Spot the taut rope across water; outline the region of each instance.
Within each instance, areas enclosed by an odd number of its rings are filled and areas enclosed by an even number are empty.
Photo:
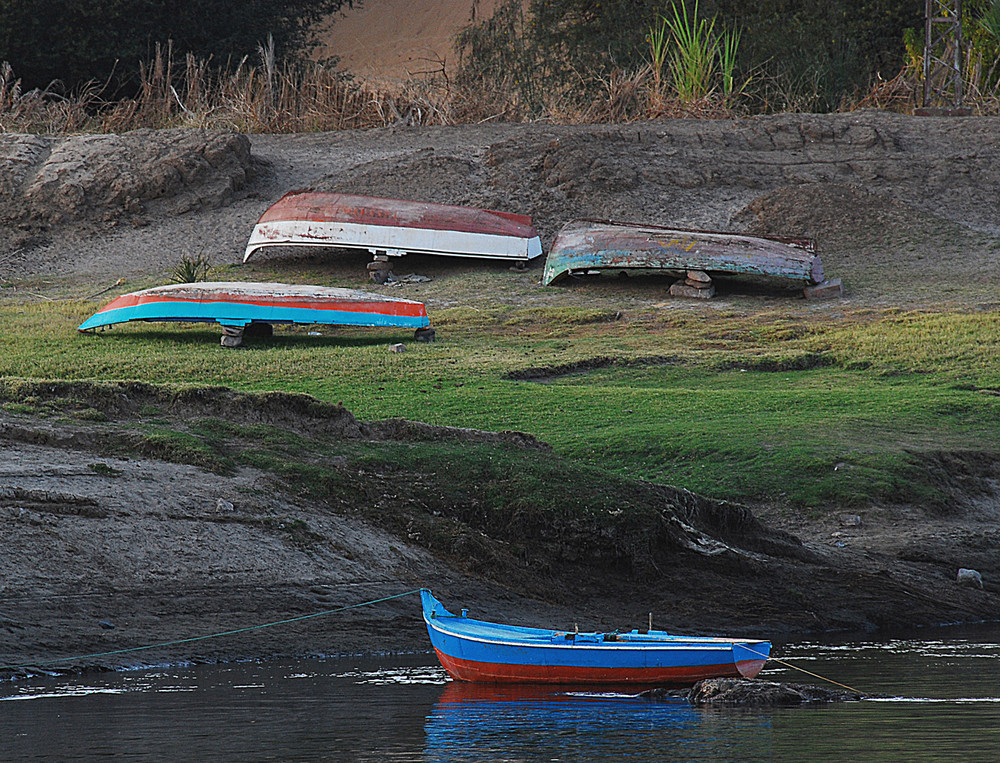
[[[860,695],[863,694],[859,690],[799,667],[786,661],[756,651],[746,646],[741,647],[749,652],[773,661],[791,669],[798,671],[810,676],[830,683]]]
[[[299,622],[348,610],[381,603],[419,593],[421,589],[415,589],[403,593],[291,618],[231,630],[140,646],[108,651],[19,664],[0,665],[0,670],[12,670],[60,664],[125,654],[172,646],[259,630],[271,627]],[[749,647],[743,646],[747,651],[808,675],[856,693],[861,694],[857,689],[801,668],[786,661],[756,651]]]
[[[11,665],[0,665],[0,670],[7,670],[37,667],[117,655],[188,643],[263,629],[279,625],[289,624],[365,606],[372,605],[419,593],[421,589],[416,589],[407,592],[386,597],[287,619],[225,631],[147,645],[103,652]]]

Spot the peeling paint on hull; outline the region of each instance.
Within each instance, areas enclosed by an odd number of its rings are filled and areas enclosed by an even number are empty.
[[[425,307],[421,302],[392,298],[357,290],[274,283],[202,282],[157,287],[120,296],[77,327],[81,332],[128,321],[160,321],[215,322],[225,326],[241,327],[253,323],[283,323],[422,328],[430,326]]]
[[[245,251],[244,262],[259,248],[275,246],[320,246],[361,249],[396,256],[412,253],[527,261],[541,255],[541,243],[530,217],[475,208],[382,198],[318,192],[291,192],[282,197],[261,216],[252,233]]]
[[[547,257],[542,283],[548,285],[568,275],[593,271],[611,271],[648,270],[683,275],[687,271],[702,271],[711,275],[740,275],[764,277],[803,287],[824,281],[822,263],[811,241],[803,239],[778,239],[719,232],[687,230],[629,223],[576,220],[568,223],[560,230]]]

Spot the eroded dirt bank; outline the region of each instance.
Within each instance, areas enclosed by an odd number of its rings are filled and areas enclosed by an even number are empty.
[[[981,591],[954,583],[955,558],[974,559],[989,582],[1000,576],[996,553],[1000,532],[970,517],[944,525],[927,517],[901,526],[892,519],[832,536],[812,526],[813,540],[805,541],[755,519],[748,509],[668,488],[641,485],[629,501],[645,500],[644,511],[598,522],[545,520],[526,533],[494,527],[460,505],[432,501],[443,475],[363,471],[338,448],[349,443],[451,441],[522,450],[532,459],[549,451],[531,437],[356,420],[347,410],[301,396],[240,394],[220,389],[178,392],[141,384],[10,384],[2,391],[7,410],[0,413],[0,653],[6,665],[127,648],[292,618],[430,586],[445,601],[491,618],[606,629],[636,627],[652,611],[662,627],[777,635],[820,629],[907,626],[996,617],[1000,591],[992,581]],[[166,659],[205,659],[427,648],[415,596],[296,623],[139,653],[94,658],[85,664],[133,664]],[[298,432],[308,440],[308,462],[339,480],[335,499],[312,497],[296,478],[282,477],[279,469],[205,468],[205,455],[171,448],[166,432],[187,433],[206,424],[225,429],[221,422]],[[217,447],[219,454],[253,446],[233,440]]]

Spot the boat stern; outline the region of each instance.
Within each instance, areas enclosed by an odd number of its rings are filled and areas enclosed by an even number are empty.
[[[769,657],[771,646],[770,642],[762,641],[733,643],[733,657],[737,670],[742,677],[749,679],[756,677],[763,667]]]

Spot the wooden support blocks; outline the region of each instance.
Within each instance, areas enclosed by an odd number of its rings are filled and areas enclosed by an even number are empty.
[[[834,279],[826,280],[813,286],[807,287],[802,291],[806,299],[814,300],[836,298],[842,297],[844,292],[840,277]]]
[[[676,282],[670,287],[669,292],[672,296],[705,299],[713,297],[716,292],[710,276],[705,271],[687,271],[685,280]]]

